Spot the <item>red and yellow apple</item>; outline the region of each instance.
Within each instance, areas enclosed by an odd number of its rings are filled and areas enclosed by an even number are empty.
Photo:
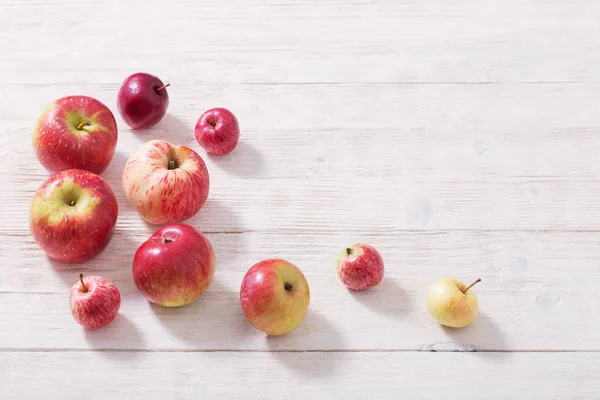
[[[336,266],[338,277],[341,281],[348,289],[358,291],[377,285],[382,281],[384,273],[384,262],[379,252],[372,246],[364,244],[354,244],[341,252],[338,258]]]
[[[53,259],[67,263],[78,263],[86,261],[100,254],[108,245],[113,235],[118,215],[118,204],[114,193],[109,185],[98,175],[88,171],[73,169],[69,169],[53,175],[45,181],[35,193],[30,206],[30,229],[37,244]]]
[[[254,264],[245,274],[240,291],[240,297],[241,307],[246,317],[252,325],[261,331],[269,335],[281,335],[293,331],[304,319],[308,311],[310,300],[310,292],[307,280],[301,270],[293,264],[283,259],[267,259]]]
[[[72,286],[70,296],[70,306],[73,317],[79,324],[87,328],[92,329],[103,327],[111,323],[115,318],[119,311],[121,303],[121,296],[117,287],[111,281],[99,276],[88,276],[84,278],[80,273],[80,280]]]
[[[202,208],[208,197],[210,184],[208,171],[205,162],[196,152],[187,147],[174,145],[164,140],[151,140],[142,145],[128,160],[123,171],[122,184],[127,198],[129,202],[143,219],[152,224],[159,225],[178,223],[192,217]]]
[[[215,273],[215,252],[209,240],[201,233],[191,226],[186,224],[172,224],[159,229],[145,242],[138,249],[134,257],[133,266],[133,279],[139,291],[151,302],[167,307],[177,307],[189,304],[195,300],[208,288],[212,281]]]
[[[81,169],[100,174],[107,168],[115,153],[118,136],[117,124],[113,115],[109,108],[99,101],[93,98],[85,96],[68,96],[59,99],[47,106],[38,119],[34,129],[33,140],[33,147],[37,158],[44,167],[52,174],[69,169]]]

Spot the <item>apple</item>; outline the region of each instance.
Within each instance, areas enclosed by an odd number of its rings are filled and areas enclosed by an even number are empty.
[[[192,226],[185,224],[173,224],[161,228],[139,247],[135,254],[133,262],[133,279],[138,289],[150,302],[167,307],[177,307],[189,304],[196,300],[210,285],[215,273],[215,252],[209,240]]]
[[[452,278],[443,278],[433,283],[428,290],[426,302],[428,311],[435,320],[442,325],[449,327],[458,328],[464,327],[470,324],[477,318],[479,310],[477,298],[470,289],[482,279],[478,279],[468,286],[456,279]]]
[[[140,129],[152,127],[158,123],[165,115],[169,104],[169,97],[166,88],[171,84],[165,84],[157,77],[148,73],[138,72],[127,77],[122,84],[117,95],[117,104],[119,112],[124,121],[133,129]]]
[[[69,169],[53,175],[46,180],[35,193],[30,206],[30,229],[37,244],[53,259],[67,263],[78,263],[86,261],[100,254],[108,245],[113,235],[118,215],[118,204],[114,193],[106,181],[98,175],[88,171],[76,169]]]
[[[99,101],[93,98],[85,96],[67,96],[54,101],[43,110],[35,125],[33,135],[33,146],[36,157],[45,169],[52,174],[68,169],[81,169],[100,174],[107,168],[115,153],[118,136],[117,124],[113,115],[109,108]]]
[[[364,244],[355,244],[341,251],[337,261],[337,274],[342,283],[350,290],[360,291],[370,287],[378,285],[383,280],[384,270],[384,263],[380,254],[374,247]]]
[[[197,153],[188,147],[173,145],[164,140],[154,140],[144,143],[128,160],[123,171],[122,185],[129,203],[134,207],[143,219],[152,224],[161,225],[177,223],[192,217],[200,210],[207,200],[210,183],[208,171],[205,162]]]
[[[282,335],[293,331],[303,320],[308,311],[310,300],[310,293],[307,281],[303,273],[294,264],[282,259],[266,259],[254,264],[246,273],[243,279],[240,291],[240,297],[241,307],[246,317],[255,328],[269,335]]]
[[[238,143],[240,133],[238,121],[232,112],[224,108],[214,108],[204,112],[199,118],[195,126],[195,136],[197,141],[208,153],[218,155],[226,154],[234,150]]]
[[[100,276],[88,276],[84,278],[80,273],[80,280],[72,286],[70,296],[70,306],[73,317],[79,324],[87,328],[92,329],[99,328],[107,325],[113,321],[119,312],[121,301],[120,293],[117,287],[110,281]]]

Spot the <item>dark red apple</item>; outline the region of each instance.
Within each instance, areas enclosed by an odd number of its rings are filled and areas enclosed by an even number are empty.
[[[108,183],[98,175],[85,170],[71,169],[57,173],[44,182],[35,194],[30,207],[30,228],[36,242],[52,259],[68,263],[78,263],[86,261],[100,254],[108,245],[113,235],[118,215],[118,204],[114,193]]]
[[[151,74],[139,72],[132,75],[125,79],[118,93],[117,102],[118,109],[123,120],[133,129],[140,129],[152,127],[158,123],[165,115],[169,104],[169,97],[166,89],[170,84],[165,84],[157,77]]]
[[[85,96],[68,96],[59,99],[47,106],[39,118],[35,126],[33,136],[33,147],[37,158],[47,171],[53,174],[68,169],[82,169],[98,174],[102,173],[108,166],[114,155],[118,137],[118,132],[115,119],[111,111],[101,102],[93,98]]]
[[[113,321],[119,312],[121,301],[120,293],[117,287],[111,282],[99,276],[89,276],[84,278],[80,273],[80,280],[72,286],[70,297],[70,306],[73,317],[79,324],[87,328],[92,329],[99,328],[107,325]]]
[[[210,154],[221,155],[226,154],[234,150],[238,143],[240,134],[239,125],[238,120],[232,112],[224,108],[213,108],[203,113],[199,118],[195,127],[195,135],[196,139],[202,148]]]
[[[379,252],[372,246],[364,244],[355,244],[342,251],[337,260],[337,273],[339,278],[348,289],[359,291],[379,284],[383,278],[384,270],[384,262]]]
[[[172,224],[159,229],[145,242],[136,251],[133,262],[133,279],[139,291],[151,302],[167,307],[179,307],[193,302],[208,288],[213,279],[215,271],[215,252],[209,240],[192,226],[184,224]]]

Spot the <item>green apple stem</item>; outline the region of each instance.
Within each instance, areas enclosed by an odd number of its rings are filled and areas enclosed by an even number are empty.
[[[85,293],[89,292],[88,291],[88,289],[84,283],[83,279],[83,275],[81,272],[80,276],[80,280],[82,285],[83,291]]]
[[[476,280],[470,285],[465,289],[461,292],[465,293],[471,288],[478,283],[481,282],[481,278],[479,278]]]
[[[82,130],[84,126],[89,126],[92,124],[88,121],[84,121],[82,122],[77,126],[77,130]]]
[[[170,83],[168,83],[156,89],[157,92],[161,90],[165,89],[165,88],[170,86]]]

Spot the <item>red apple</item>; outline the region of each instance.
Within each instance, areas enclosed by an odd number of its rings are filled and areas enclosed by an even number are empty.
[[[337,275],[344,285],[349,289],[357,291],[363,290],[369,287],[378,285],[382,280],[384,272],[384,265],[383,260],[380,254],[374,247],[364,244],[355,244],[343,250],[339,256],[337,262]]]
[[[122,183],[127,199],[144,220],[152,224],[160,225],[176,223],[192,217],[200,210],[207,200],[209,189],[209,176],[207,168],[202,158],[190,148],[183,146],[175,146],[164,140],[153,140],[144,144],[128,159],[123,172]]]
[[[195,127],[195,136],[200,146],[206,150],[209,154],[222,155],[231,152],[237,145],[240,134],[238,121],[232,112],[224,108],[213,108],[203,113],[198,120]]]
[[[133,279],[139,291],[151,302],[168,307],[179,307],[193,302],[208,288],[213,279],[215,271],[215,251],[207,238],[190,225],[182,224],[172,224],[158,230],[145,242],[140,246],[136,252],[133,263]]]
[[[89,276],[84,278],[82,273],[79,281],[72,286],[70,297],[70,306],[73,317],[79,324],[87,328],[92,329],[99,328],[107,325],[113,321],[119,312],[121,301],[120,293],[116,286],[111,282],[99,276]]]
[[[52,258],[59,261],[69,263],[78,263],[86,261],[100,254],[109,243],[114,232],[118,214],[118,204],[114,193],[109,185],[98,175],[84,170],[71,169],[57,173],[46,180],[36,192],[30,206],[30,229],[37,244]]]
[[[102,173],[108,166],[114,155],[118,137],[118,132],[115,119],[111,111],[101,102],[93,98],[85,96],[67,96],[59,99],[47,106],[36,123],[33,136],[33,147],[37,158],[44,167],[52,174],[68,169],[82,169],[98,174]]]
[[[294,265],[286,260],[278,259],[266,259],[253,265],[246,273],[241,286],[240,295],[241,306],[245,315],[253,326],[269,335],[281,335],[293,331],[303,320],[309,308],[310,294],[308,283],[302,272]]]
[[[136,129],[148,128],[153,126],[159,122],[165,115],[169,104],[169,97],[166,88],[170,84],[165,84],[157,77],[151,74],[139,72],[127,77],[120,88],[117,98],[117,104],[119,112],[123,119],[131,128]]]

